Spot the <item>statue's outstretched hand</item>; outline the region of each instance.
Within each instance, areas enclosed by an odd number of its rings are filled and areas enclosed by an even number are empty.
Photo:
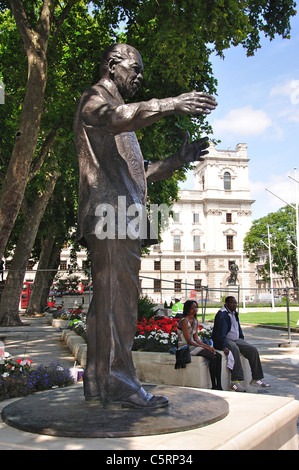
[[[176,114],[210,114],[211,111],[215,109],[218,104],[214,97],[204,92],[200,92],[192,91],[194,92],[186,93],[182,94],[174,98],[172,98]]]
[[[208,154],[208,150],[206,150],[209,146],[208,137],[205,137],[193,142],[188,143],[190,136],[188,130],[185,134],[184,142],[178,151],[177,155],[180,161],[185,164],[197,161],[203,161],[206,154]]]

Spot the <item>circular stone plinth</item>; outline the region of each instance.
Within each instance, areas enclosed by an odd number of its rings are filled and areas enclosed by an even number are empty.
[[[5,407],[2,412],[2,418],[5,423],[20,430],[33,433],[64,437],[100,438],[142,436],[184,431],[209,425],[224,418],[229,413],[229,407],[226,401],[221,397],[196,389],[163,385],[144,385],[145,389],[151,394],[168,396],[169,400],[169,405],[163,408],[150,410],[121,408],[117,409],[104,408],[99,404],[85,402],[82,383],[74,386],[38,393],[16,401]]]

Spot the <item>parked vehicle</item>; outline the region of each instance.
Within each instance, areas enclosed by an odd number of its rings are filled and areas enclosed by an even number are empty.
[[[21,307],[22,309],[26,309],[28,305],[31,294],[33,287],[34,282],[25,281],[23,284],[22,288],[21,297]]]

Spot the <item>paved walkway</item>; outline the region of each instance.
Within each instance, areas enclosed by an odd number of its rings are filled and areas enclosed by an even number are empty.
[[[286,331],[248,326],[243,326],[245,337],[249,342],[256,345],[259,350],[265,375],[265,380],[271,384],[271,388],[258,392],[266,394],[293,397],[299,401],[299,333],[291,333],[291,344],[288,344],[289,340]],[[0,328],[0,339],[5,336],[5,349],[12,355],[14,359],[26,357],[32,360],[34,364],[48,364],[52,362],[58,362],[64,367],[71,368],[74,364],[74,358],[61,340],[61,330],[50,325],[46,317],[28,318],[22,317],[25,326]],[[43,436],[19,431],[0,421],[0,450],[13,450],[30,449],[34,450],[75,449],[97,449],[96,439],[93,445],[90,440],[57,438],[49,436]],[[11,401],[0,402],[0,411]],[[298,421],[298,434],[299,432],[299,419]],[[298,435],[298,448],[299,446],[299,433]]]

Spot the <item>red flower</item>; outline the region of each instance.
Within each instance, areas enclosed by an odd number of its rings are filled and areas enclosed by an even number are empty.
[[[177,319],[165,317],[158,317],[154,318],[150,318],[147,322],[144,318],[140,321],[137,322],[137,333],[140,334],[150,333],[151,331],[160,330],[165,333],[169,334],[177,331],[177,324],[179,320]]]

